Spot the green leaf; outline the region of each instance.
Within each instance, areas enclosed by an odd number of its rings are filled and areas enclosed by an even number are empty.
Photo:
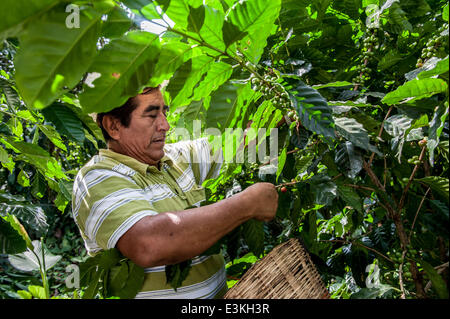
[[[432,77],[436,75],[440,75],[444,73],[449,71],[449,58],[448,56],[444,59],[438,60],[438,62],[434,64],[433,68],[428,68],[417,75],[417,78],[420,79],[428,78]]]
[[[341,135],[346,139],[351,142],[356,146],[371,152],[375,152],[377,154],[381,156],[382,154],[376,147],[370,144],[370,138],[367,131],[364,128],[362,124],[358,123],[355,119],[351,118],[342,117],[340,118],[335,118],[334,121],[336,129],[339,133]]]
[[[443,278],[439,275],[432,265],[423,260],[419,260],[420,263],[432,282],[432,286],[439,296],[439,298],[448,300],[449,296],[448,289],[446,283]]]
[[[444,92],[448,89],[447,83],[441,79],[431,78],[427,78],[419,80],[414,80],[407,82],[403,85],[399,87],[395,90],[387,94],[382,100],[382,102],[388,105],[407,103],[410,103],[417,100],[433,96],[433,95]]]
[[[224,51],[226,46],[224,40],[222,32],[225,17],[223,12],[215,9],[205,5],[205,16],[203,25],[200,30],[199,35],[204,42],[213,47],[219,50]]]
[[[206,122],[206,127],[210,127],[219,128],[223,132],[228,126],[229,128],[229,124],[235,115],[234,111],[237,107],[238,101],[238,92],[239,86],[235,84],[228,82],[222,86],[211,95],[211,99],[209,108],[207,109]]]
[[[166,283],[173,287],[176,292],[177,288],[181,287],[184,280],[186,279],[189,272],[191,268],[192,260],[190,259],[176,264],[170,265],[166,265],[165,268],[166,279]]]
[[[23,187],[29,187],[30,185],[30,181],[28,176],[27,173],[22,170],[21,169],[17,177],[17,182]]]
[[[393,289],[394,288],[388,285],[387,285],[382,284],[374,288],[361,288],[358,292],[354,293],[349,297],[352,299],[374,299],[382,297],[386,292]]]
[[[50,154],[39,146],[34,144],[21,141],[17,142],[8,137],[4,139],[0,138],[0,139],[7,147],[12,149],[20,155],[16,155],[16,160],[22,160],[34,166],[44,175],[50,178],[54,177],[59,178],[67,178],[62,169],[61,165],[57,162],[55,158],[51,157],[50,158]]]
[[[166,91],[170,93],[172,101],[171,102],[171,106],[176,107],[187,105],[192,101],[193,90],[195,86],[202,78],[209,69],[214,61],[214,59],[205,55],[201,56],[197,56],[195,59],[191,59],[184,63],[175,73],[171,79]]]
[[[160,84],[165,80],[170,79],[177,69],[187,61],[192,58],[196,56],[201,54],[201,50],[192,45],[182,42],[178,42],[171,41],[171,42],[162,44],[160,56],[158,62],[156,63],[154,72],[148,86],[155,87]]]
[[[299,116],[299,118],[303,126],[310,130],[327,138],[335,139],[334,124],[331,108],[328,106],[327,102],[318,91],[314,89],[302,82],[298,80],[296,89],[291,91],[294,95],[294,104]]]
[[[27,248],[27,244],[22,236],[11,224],[10,219],[6,217],[0,216],[0,253],[5,254],[15,254],[24,252]]]
[[[205,6],[202,5],[196,8],[189,6],[189,12],[187,30],[195,33],[199,33],[204,23],[205,19]]]
[[[129,260],[127,261],[128,267],[128,277],[123,288],[121,290],[119,297],[123,299],[130,299],[134,298],[141,289],[144,282],[145,276],[144,269],[138,266]]]
[[[400,62],[404,59],[405,54],[401,54],[398,50],[394,49],[390,50],[387,54],[383,56],[378,64],[378,68],[381,70],[385,70],[395,65]]]
[[[41,299],[46,299],[46,295],[45,288],[41,286],[33,285],[29,285],[28,288],[28,290],[34,298]]]
[[[346,186],[340,183],[335,183],[337,184],[337,188],[338,196],[342,198],[347,204],[355,209],[360,213],[364,213],[363,206],[363,200],[353,188]]]
[[[31,193],[35,198],[40,199],[44,196],[47,190],[47,185],[46,185],[44,177],[38,172],[37,172],[34,177],[31,186]]]
[[[158,0],[157,2],[160,4],[163,11],[175,24],[174,28],[186,30],[188,23],[189,10],[188,6],[193,2],[192,0],[188,1],[164,0]]]
[[[444,197],[448,205],[449,201],[449,179],[444,177],[432,176],[429,176],[418,179],[414,179],[414,182],[421,183],[423,183],[430,187],[431,189],[442,197]]]
[[[120,296],[122,288],[125,286],[128,276],[128,266],[126,262],[121,262],[120,264],[111,268],[108,274],[109,275],[107,296]]]
[[[443,20],[448,22],[449,20],[449,5],[448,3],[444,6],[442,14],[442,18]]]
[[[15,36],[20,32],[25,25],[41,14],[49,10],[60,2],[62,0],[3,0],[0,8],[2,12],[8,12],[8,14],[4,14],[0,22],[0,39]]]
[[[262,255],[264,251],[264,233],[263,222],[251,219],[243,224],[243,237],[249,248],[249,251],[253,253],[254,255],[258,257]]]
[[[276,180],[277,182],[280,175],[283,170],[286,161],[287,153],[287,149],[285,148],[284,147],[279,157],[278,158],[278,163],[276,175]]]
[[[226,46],[228,47],[233,43],[244,38],[247,34],[258,33],[263,36],[264,40],[269,36],[273,24],[279,13],[281,6],[281,0],[243,0],[235,3],[231,9],[227,12],[222,32]]]
[[[82,299],[94,299],[98,292],[100,287],[100,279],[105,271],[102,269],[100,270],[95,272],[92,279],[89,283],[86,290],[84,292]]]
[[[332,202],[337,195],[337,188],[336,184],[332,181],[330,177],[326,175],[314,175],[309,181],[311,184],[311,190],[315,195],[315,203],[321,205],[328,206],[332,204]]]
[[[0,77],[0,88],[3,92],[5,96],[6,102],[7,105],[13,110],[17,109],[20,105],[21,103],[20,98],[12,82],[3,78]]]
[[[146,86],[153,74],[154,68],[160,52],[160,44],[158,36],[147,32],[139,31],[131,31],[119,39],[114,39],[102,49],[95,59],[88,72],[94,74],[100,74],[99,78],[84,86],[85,90],[80,96],[80,102],[85,113],[99,112],[106,112],[125,103],[128,98],[136,95]]]
[[[23,299],[32,299],[32,294],[27,291],[23,290],[19,290],[18,292],[17,290],[17,294]]]
[[[79,143],[84,143],[85,135],[83,129],[83,124],[77,116],[66,104],[59,103],[55,103],[43,110],[42,111],[43,116],[44,114],[45,119],[51,122],[55,125],[57,131],[61,134]]]
[[[132,24],[132,21],[128,18],[127,13],[123,9],[119,7],[115,7],[112,12],[108,13],[108,17],[106,21],[102,27],[102,36],[110,39],[119,37],[123,35],[127,31],[128,31]]]
[[[45,234],[48,229],[47,217],[43,209],[39,206],[33,204],[21,196],[14,195],[0,191],[0,215],[10,214],[20,219],[23,224],[29,229],[32,229],[39,234]],[[31,242],[25,230],[18,220],[16,222],[10,221],[13,226],[17,226],[16,229],[24,235],[24,239],[28,241],[30,248]]]
[[[61,137],[54,127],[49,125],[43,125],[39,124],[38,126],[39,128],[50,141],[57,147],[67,152],[67,149],[61,138]]]
[[[307,169],[312,163],[314,159],[314,155],[310,154],[306,154],[297,159],[296,157],[295,168],[297,174],[300,174],[307,170]]]
[[[434,151],[439,143],[441,134],[444,128],[446,122],[445,122],[449,114],[449,108],[443,104],[438,106],[434,113],[433,117],[429,125],[430,126],[428,134],[427,148],[429,152],[430,165],[434,166]]]
[[[336,151],[334,160],[336,165],[339,167],[339,170],[343,171],[345,175],[349,178],[354,179],[359,173],[363,167],[363,161],[362,152],[354,147],[353,143],[348,141],[338,146]]]
[[[334,87],[345,87],[354,85],[350,82],[344,81],[335,81],[337,82],[333,82],[325,84],[321,84],[313,85],[312,88],[316,89],[316,90],[325,88]]]
[[[41,109],[50,104],[63,93],[77,84],[93,60],[96,53],[96,45],[100,30],[102,14],[80,10],[80,28],[68,28],[65,22],[68,14],[61,10],[56,10],[48,13],[33,21],[33,25],[22,33],[20,39],[20,49],[15,57],[16,75],[16,83],[21,95],[28,106]]]
[[[229,79],[233,71],[231,65],[224,63],[220,61],[214,61],[211,65],[206,75],[202,81],[198,85],[194,90],[193,100],[200,100],[200,99],[210,95],[214,91]]]
[[[44,260],[45,262],[45,268],[46,269],[42,268],[43,271],[46,271],[53,267],[62,257],[58,255],[54,255],[49,252],[46,247],[42,248],[40,241],[34,240],[32,242],[34,254],[30,249],[24,252],[19,254],[9,255],[8,258],[9,261],[13,267],[22,271],[29,272],[35,270],[39,270],[43,265]],[[44,259],[42,259],[42,249],[44,249]]]

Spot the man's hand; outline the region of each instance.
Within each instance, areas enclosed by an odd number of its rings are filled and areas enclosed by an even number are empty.
[[[278,194],[274,185],[270,183],[256,183],[251,186],[247,188],[241,193],[244,199],[249,205],[250,208],[251,206],[252,218],[261,221],[268,221],[272,220],[275,216],[277,210],[278,204]]]

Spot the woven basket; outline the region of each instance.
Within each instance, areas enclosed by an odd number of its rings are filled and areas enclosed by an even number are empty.
[[[297,239],[292,238],[288,241],[276,247],[267,255],[262,259],[254,264],[230,290],[224,296],[225,299],[328,299],[330,296],[319,274],[308,253]]]

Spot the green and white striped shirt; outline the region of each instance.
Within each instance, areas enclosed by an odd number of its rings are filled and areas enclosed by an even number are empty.
[[[218,177],[223,159],[222,152],[214,152],[206,138],[190,141],[185,141],[165,145],[165,154],[160,163],[160,171],[157,167],[148,165],[128,156],[103,149],[86,164],[78,173],[74,182],[72,206],[73,217],[79,228],[89,254],[94,255],[99,251],[114,248],[120,237],[137,222],[144,217],[168,211],[180,211],[192,206],[199,206],[205,199],[205,192],[201,185],[206,179]],[[219,255],[212,255],[193,258],[191,271],[181,287],[175,290],[166,284],[165,266],[145,268],[146,275],[142,290],[135,298],[184,298],[188,299],[221,297],[226,292],[226,280],[223,257]]]

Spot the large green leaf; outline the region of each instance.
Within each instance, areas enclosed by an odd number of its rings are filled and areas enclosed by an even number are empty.
[[[65,151],[67,151],[67,149],[65,145],[61,139],[61,137],[57,131],[53,126],[39,124],[38,127],[41,132],[57,147]]]
[[[238,100],[238,93],[239,85],[231,83],[227,83],[223,85],[216,91],[211,95],[210,105],[207,111],[206,123],[206,127],[212,127],[221,129],[223,131],[228,127],[232,119],[235,115],[235,109],[237,108]]]
[[[122,37],[113,40],[100,51],[89,69],[89,73],[101,75],[92,82],[84,86],[85,90],[80,96],[80,102],[85,113],[98,112],[106,112],[125,103],[129,97],[137,95],[147,84],[152,76],[154,68],[160,52],[160,42],[158,36],[147,32],[137,31],[131,31]]]
[[[21,220],[22,223],[29,229],[31,229],[39,235],[43,235],[47,232],[48,228],[47,218],[43,209],[39,206],[35,205],[31,203],[23,197],[11,194],[1,191],[0,194],[0,216],[4,216],[5,214],[9,214],[14,216]]]
[[[102,35],[105,37],[110,39],[122,36],[131,26],[132,22],[128,17],[126,11],[116,6],[112,12],[108,13],[108,17],[105,23],[102,27]]]
[[[101,13],[83,10],[80,13],[80,28],[68,28],[65,22],[68,15],[59,7],[33,21],[33,26],[24,30],[20,37],[20,48],[15,58],[16,74],[16,82],[21,95],[28,106],[36,108],[44,108],[69,89],[73,87],[79,82],[93,60],[96,53],[96,45],[101,27]]]
[[[154,73],[149,83],[149,86],[155,87],[160,84],[165,80],[170,79],[176,70],[187,61],[192,58],[201,54],[201,50],[192,45],[182,42],[171,41],[162,44],[160,56],[158,62],[156,63]]]
[[[448,85],[444,80],[435,78],[426,78],[419,80],[414,80],[407,82],[403,85],[399,87],[395,90],[387,94],[382,100],[383,103],[390,105],[404,103],[410,103],[417,100],[432,96],[436,94],[444,92],[448,89]]]
[[[57,162],[55,158],[51,157],[50,154],[39,146],[34,144],[21,141],[15,141],[10,138],[0,138],[0,141],[7,147],[20,154],[16,156],[16,160],[22,160],[36,167],[44,175],[50,178],[56,177],[57,178],[67,178],[62,169],[61,165]]]
[[[207,73],[215,59],[205,55],[201,56],[197,56],[195,59],[191,59],[186,62],[176,71],[169,84],[166,90],[170,93],[172,99],[171,103],[171,107],[177,108],[177,107],[186,105],[190,103],[193,97],[193,90],[196,84],[200,82],[205,73]]]
[[[364,213],[363,206],[363,200],[353,188],[346,186],[341,183],[335,183],[337,184],[337,188],[338,196],[342,198],[347,204],[355,209],[360,213]]]
[[[442,197],[445,198],[446,202],[449,203],[449,179],[444,177],[432,176],[429,176],[418,179],[414,179],[415,182],[418,182],[423,183],[430,187],[431,189]]]
[[[83,130],[83,124],[77,116],[66,104],[58,103],[53,103],[52,105],[42,110],[45,119],[51,122],[55,125],[57,131],[61,134],[79,143],[83,143],[85,138],[85,134]]]
[[[227,13],[225,17],[225,22],[223,28],[223,35],[226,46],[228,47],[233,43],[244,38],[247,34],[258,33],[262,35],[266,38],[269,36],[272,26],[279,13],[281,6],[281,0],[243,0],[235,3],[231,9]]]
[[[256,256],[258,257],[262,255],[264,251],[264,233],[263,222],[252,219],[243,224],[243,233],[244,239],[248,246],[250,251]]]
[[[204,97],[208,96],[225,82],[229,79],[232,73],[232,68],[229,64],[218,61],[211,63],[211,66],[203,80],[194,88],[193,100],[198,100]]]
[[[424,70],[417,75],[418,79],[430,78],[436,75],[440,75],[444,73],[449,71],[449,58],[448,55],[445,59],[437,60],[439,61],[435,63],[432,68],[427,68],[429,69]]]
[[[298,81],[298,86],[290,92],[294,95],[294,103],[302,125],[314,132],[329,138],[335,138],[334,127],[334,123],[331,109],[328,105],[324,97],[316,90],[307,85],[301,81]]]
[[[434,267],[425,261],[424,260],[420,260],[420,264],[422,265],[425,272],[426,272],[430,279],[432,283],[434,289],[438,294],[440,299],[447,299],[448,301],[449,295],[448,288],[446,283],[444,279],[438,273],[434,268]]]
[[[157,1],[162,7],[164,13],[175,23],[174,28],[186,30],[188,25],[189,8],[189,4],[192,4],[196,0],[181,1],[173,0],[159,0]]]
[[[0,216],[0,252],[3,254],[15,254],[20,253],[26,250],[27,246],[26,242],[20,234],[16,230],[6,218],[7,217]]]
[[[0,39],[15,36],[21,31],[24,25],[33,20],[34,18],[47,11],[62,1],[60,0],[3,0],[0,9],[4,13],[0,22]]]
[[[344,138],[351,142],[356,146],[371,152],[375,152],[377,154],[381,156],[381,152],[373,145],[370,144],[370,139],[368,133],[364,128],[362,124],[358,123],[355,119],[351,118],[341,117],[339,118],[335,118],[334,121],[336,129]]]
[[[199,35],[204,42],[213,47],[220,50],[225,50],[225,43],[223,39],[222,31],[224,20],[224,13],[208,6],[205,6],[205,15],[204,22],[199,32]]]
[[[353,143],[346,141],[346,142],[338,146],[336,150],[334,159],[335,163],[339,168],[339,170],[344,172],[347,177],[354,179],[363,168],[363,161],[362,152],[358,149],[354,147]]]
[[[46,247],[42,247],[41,242],[37,240],[32,241],[33,249],[34,253],[29,249],[22,253],[13,255],[9,255],[8,259],[12,266],[17,269],[28,272],[35,270],[39,270],[43,266],[45,261],[45,268],[42,269],[45,271],[53,267],[62,257],[58,255],[53,255]]]

